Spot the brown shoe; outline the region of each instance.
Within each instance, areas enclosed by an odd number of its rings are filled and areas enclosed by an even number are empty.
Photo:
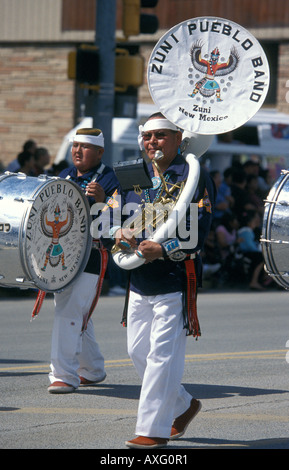
[[[106,377],[106,373],[104,373],[104,375],[100,378],[93,381],[91,381],[81,376],[79,376],[80,382],[80,386],[91,386],[96,385],[104,381]]]
[[[59,381],[55,381],[48,387],[48,391],[49,393],[60,394],[71,393],[75,391],[75,387],[72,386],[72,385]]]
[[[170,440],[173,440],[178,438],[182,436],[185,432],[188,426],[193,419],[198,413],[200,410],[202,406],[200,401],[192,398],[191,402],[190,407],[181,415],[175,419],[172,426]]]
[[[130,441],[125,442],[126,446],[130,447],[131,448],[145,448],[143,449],[158,448],[163,447],[167,445],[168,439],[160,438],[153,438],[142,436],[138,436],[138,437]]]

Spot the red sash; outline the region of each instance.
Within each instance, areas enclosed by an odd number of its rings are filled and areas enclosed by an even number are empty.
[[[190,259],[185,260],[186,282],[185,290],[184,294],[185,300],[184,313],[185,327],[187,330],[187,336],[193,335],[197,339],[201,334],[200,327],[197,314],[197,279],[196,275],[194,259]]]
[[[102,246],[100,246],[99,251],[100,251],[101,261],[101,267],[98,281],[96,289],[96,293],[88,313],[87,314],[84,319],[82,327],[82,331],[84,331],[87,327],[88,322],[97,304],[102,288],[104,278],[107,267],[108,261],[108,253],[106,249]]]

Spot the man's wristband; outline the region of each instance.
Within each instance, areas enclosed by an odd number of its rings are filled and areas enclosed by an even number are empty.
[[[173,253],[181,249],[181,246],[179,241],[177,238],[173,238],[166,241],[161,244],[165,251],[167,255],[168,256]]]
[[[185,253],[181,251],[181,244],[177,238],[173,238],[175,239],[170,239],[165,242],[161,243],[162,248],[163,252],[165,258],[169,257],[172,261],[181,261],[186,258],[186,254]]]

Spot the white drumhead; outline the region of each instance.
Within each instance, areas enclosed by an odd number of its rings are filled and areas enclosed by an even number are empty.
[[[49,292],[53,292],[64,289],[83,271],[88,260],[91,248],[90,222],[91,223],[89,204],[86,197],[75,183],[61,179],[52,179],[39,189],[34,196],[33,204],[28,210],[25,218],[23,236],[23,258],[28,275],[39,289]]]
[[[159,40],[151,54],[148,65],[148,84],[152,98],[160,111],[173,123],[185,130],[202,134],[217,134],[224,133],[239,127],[250,119],[256,113],[263,103],[267,94],[269,86],[269,67],[265,53],[256,38],[240,25],[225,19],[214,17],[199,17],[187,20],[173,27]]]

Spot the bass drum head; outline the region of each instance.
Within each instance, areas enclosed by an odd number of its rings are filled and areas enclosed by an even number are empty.
[[[158,42],[153,50],[148,63],[148,83],[151,96],[159,110],[172,122],[182,129],[200,134],[220,134],[238,128],[254,116],[263,103],[267,94],[269,86],[269,68],[266,56],[259,42],[245,29],[239,25],[226,19],[214,17],[199,17],[184,21],[170,29]]]
[[[89,205],[86,197],[77,185],[70,181],[57,178],[50,181],[38,189],[32,198],[33,202],[27,210],[26,214],[23,218],[22,235],[19,246],[27,279],[32,281],[39,289],[48,292],[57,292],[68,286],[84,270],[90,254],[92,242],[90,231],[91,218]]]
[[[261,244],[267,272],[275,281],[279,285],[286,289],[289,289],[289,173],[284,171],[282,176],[276,182],[269,192],[265,206],[262,231]]]

